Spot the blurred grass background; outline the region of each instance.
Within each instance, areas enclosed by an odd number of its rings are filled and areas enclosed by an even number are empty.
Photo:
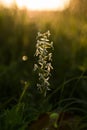
[[[39,114],[44,112],[56,109],[60,107],[61,110],[64,106],[57,104],[62,100],[71,98],[75,98],[83,101],[83,104],[75,104],[71,107],[79,107],[83,109],[87,114],[87,56],[87,7],[86,9],[87,1],[85,0],[71,0],[70,5],[68,8],[62,11],[43,11],[39,12],[33,11],[29,11],[26,9],[18,9],[18,7],[14,5],[10,8],[7,8],[1,5],[0,6],[0,111],[1,115],[8,109],[14,108],[14,107],[18,101],[23,90],[25,85],[25,82],[29,82],[29,86],[26,91],[26,93],[21,102],[24,103],[24,107],[22,106],[24,114],[26,114],[26,120],[32,121]],[[48,94],[47,100],[42,97],[39,93],[36,87],[37,77],[33,71],[33,66],[36,60],[34,56],[35,51],[36,39],[37,34],[39,31],[44,32],[48,30],[50,30],[51,34],[51,38],[54,43],[53,61],[52,64],[54,68],[50,81],[51,85],[51,90]],[[27,60],[23,61],[23,56],[27,56]],[[7,130],[8,128],[4,128]],[[48,101],[49,98],[49,103]]]

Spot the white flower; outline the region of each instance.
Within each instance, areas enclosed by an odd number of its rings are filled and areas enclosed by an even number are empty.
[[[47,66],[46,66],[49,73],[51,69],[53,69],[52,65],[50,64],[52,63],[47,63]]]
[[[36,49],[35,56],[39,58],[38,59],[37,64],[34,65],[34,71],[38,70],[39,82],[39,84],[37,84],[38,89],[46,96],[47,90],[50,90],[49,85],[50,87],[49,79],[51,75],[50,71],[52,70],[50,69],[54,69],[53,68],[51,64],[52,58],[52,53],[50,53],[51,49],[53,49],[53,42],[50,42],[48,38],[49,38],[50,34],[50,31],[47,32],[42,34],[39,32],[38,33],[37,40]]]
[[[48,55],[49,61],[52,61],[52,53],[49,53]]]
[[[41,86],[42,88],[41,84],[37,84],[37,88],[41,91],[42,91]]]
[[[39,31],[38,33],[38,37],[41,37],[42,35]]]
[[[53,50],[54,49],[53,44],[53,42],[51,42],[51,46]]]
[[[34,64],[34,69],[32,70],[36,71],[38,69],[38,65],[36,64]]]
[[[36,49],[35,57],[36,55],[37,57],[40,53],[38,49]]]
[[[49,29],[47,33],[48,37],[51,35]]]

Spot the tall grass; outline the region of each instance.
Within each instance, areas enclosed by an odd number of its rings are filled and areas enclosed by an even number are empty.
[[[86,113],[87,115],[87,36],[86,38],[87,28],[86,19],[85,15],[79,15],[72,12],[72,13],[68,10],[61,12],[38,12],[40,13],[34,12],[32,13],[25,10],[19,10],[15,8],[13,9],[0,8],[0,130],[14,130],[16,129],[21,130],[25,130],[28,123],[31,123],[32,121],[37,119],[40,114],[47,112],[54,113],[54,112],[58,113],[65,112],[69,111],[74,113],[74,115],[79,116],[78,122],[74,128],[73,126],[73,130],[77,129],[83,130],[87,128],[86,122],[87,118]],[[49,46],[52,47],[52,43],[50,44],[52,38],[54,44],[54,48],[55,48],[53,56],[52,55],[51,52],[44,56],[41,54],[42,57],[38,57],[41,55],[37,55],[37,58],[33,56],[36,48],[36,36],[38,30],[42,31],[50,30],[52,34],[49,38],[47,33],[41,34],[37,38],[39,41],[39,45],[43,41],[49,40]],[[44,98],[37,89],[36,85],[37,83],[37,75],[33,71],[33,65],[37,59],[42,61],[36,63],[38,68],[40,81],[38,86],[41,91],[45,96]],[[53,68],[54,68],[50,77],[50,71],[47,71],[52,69],[52,67],[50,63],[47,68],[47,62],[51,63],[51,56],[52,56]],[[46,73],[44,74],[49,74],[49,76],[45,77],[41,77],[43,73],[41,72],[44,71],[44,73],[46,68]],[[22,58],[25,54],[28,58],[28,61],[23,61]],[[21,84],[21,80],[28,81],[25,85]],[[43,60],[47,55],[48,61]],[[46,49],[41,46],[38,47],[41,49]],[[42,59],[45,64],[43,68]],[[45,34],[48,37],[44,38]],[[45,47],[49,47],[46,44]]]

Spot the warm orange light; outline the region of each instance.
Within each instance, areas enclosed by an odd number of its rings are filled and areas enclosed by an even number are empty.
[[[64,9],[65,6],[68,5],[70,0],[0,0],[2,1],[6,4],[10,5],[11,4],[14,2],[18,5],[19,8],[25,7],[31,10],[52,10],[61,9],[59,10]]]
[[[6,5],[6,6],[10,6],[8,5],[12,4],[12,0],[0,0],[0,3],[2,3]]]

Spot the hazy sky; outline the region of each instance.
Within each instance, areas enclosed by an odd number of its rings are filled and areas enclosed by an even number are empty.
[[[46,9],[47,10],[52,9],[56,10],[54,9],[63,9],[64,7],[64,6],[68,5],[68,4],[70,0],[0,0],[1,3],[2,1],[5,5],[9,5],[14,2],[17,3],[18,6],[20,7],[24,7],[24,6],[28,8],[28,9],[37,10],[45,10]]]

